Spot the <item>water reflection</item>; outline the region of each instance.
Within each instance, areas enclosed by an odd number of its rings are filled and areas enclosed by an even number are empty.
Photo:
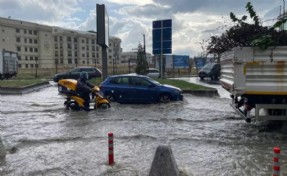
[[[38,92],[15,96],[1,96],[1,103],[5,104],[5,108],[1,109],[1,134],[5,142],[5,146],[18,148],[14,153],[8,152],[6,158],[0,168],[0,175],[114,175],[147,175],[156,149],[158,145],[167,144],[171,145],[177,163],[181,171],[188,175],[270,175],[272,171],[272,148],[279,145],[282,149],[282,173],[286,175],[286,141],[285,124],[273,124],[264,122],[247,124],[235,114],[229,104],[230,99],[222,97],[202,97],[185,94],[184,101],[165,104],[151,104],[139,105],[133,104],[129,105],[113,103],[111,109],[87,112],[66,111],[63,106],[64,97],[58,95],[56,87],[50,87]],[[114,133],[115,155],[115,166],[111,167],[107,165],[107,135],[110,131]]]

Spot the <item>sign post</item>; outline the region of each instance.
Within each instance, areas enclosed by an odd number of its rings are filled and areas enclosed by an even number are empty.
[[[163,20],[153,21],[153,54],[156,55],[160,55],[160,67],[161,78],[163,78],[164,72],[164,67],[163,54],[171,54],[172,52],[172,20],[170,19],[166,19],[168,20]]]

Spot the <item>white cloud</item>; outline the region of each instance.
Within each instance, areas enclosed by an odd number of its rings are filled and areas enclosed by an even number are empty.
[[[140,6],[148,4],[152,4],[153,2],[153,0],[106,0],[110,3],[114,3],[124,5],[122,4],[127,5],[138,5]]]
[[[96,30],[96,4],[106,4],[110,20],[110,35],[119,37],[122,41],[122,46],[124,51],[129,51],[137,47],[139,42],[143,43],[143,33],[146,37],[147,51],[152,52],[152,21],[163,19],[173,19],[173,54],[183,54],[198,55],[201,51],[200,41],[209,39],[210,35],[223,32],[222,26],[226,25],[229,18],[229,13],[232,11],[239,17],[247,14],[245,6],[249,0],[239,0],[241,1],[230,0],[164,0],[73,0],[0,0],[0,17],[6,17],[11,16],[12,19],[22,20],[55,26],[86,31],[89,30]],[[265,21],[276,18],[279,15],[280,5],[283,5],[282,0],[272,0],[272,4],[269,0],[250,0],[259,16],[263,19],[264,25],[272,25],[275,21]]]

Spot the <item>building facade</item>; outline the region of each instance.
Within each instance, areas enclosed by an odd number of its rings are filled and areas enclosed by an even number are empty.
[[[135,52],[130,51],[132,52],[122,52],[121,55],[120,64],[132,64],[132,65],[136,64],[137,56],[137,51]],[[149,65],[149,66],[153,66],[153,64],[154,66],[153,57],[150,53],[146,53],[146,59]]]
[[[11,51],[18,52],[18,59],[19,73],[24,72],[32,72],[36,69],[43,71],[59,72],[58,71],[70,69],[77,66],[94,66],[101,67],[102,63],[102,49],[100,45],[97,45],[97,33],[93,31],[86,32],[50,26],[34,23],[23,21],[0,17],[0,49],[3,50],[3,49]],[[108,52],[108,66],[121,61],[119,61],[122,51],[121,44],[121,40],[118,38],[110,36]]]

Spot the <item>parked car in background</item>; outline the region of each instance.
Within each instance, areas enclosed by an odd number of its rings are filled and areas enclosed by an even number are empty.
[[[62,79],[78,79],[80,75],[80,73],[84,71],[88,73],[89,75],[89,79],[94,78],[98,78],[102,76],[102,73],[98,68],[94,67],[77,67],[67,72],[59,73],[55,74],[53,79],[55,83]]]
[[[147,76],[151,78],[160,78],[160,73],[158,69],[154,68],[149,68],[147,71],[146,77]]]
[[[152,103],[161,102],[166,103],[170,101],[183,100],[183,97],[181,89],[170,85],[163,85],[147,76],[131,74],[127,74],[125,75],[118,75],[110,76],[104,81],[99,85],[101,93],[107,98],[111,101],[115,101],[121,103]]]
[[[216,63],[209,63],[205,65],[204,66],[204,67],[200,69],[200,72],[199,70],[198,75],[202,81],[205,77],[208,77],[212,79],[213,80],[217,80],[219,79],[221,67],[220,64]]]

